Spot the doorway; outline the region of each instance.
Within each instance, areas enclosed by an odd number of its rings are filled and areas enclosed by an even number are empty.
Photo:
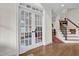
[[[43,14],[42,13],[42,9],[40,12],[38,8],[36,11],[36,7],[26,4],[27,8],[22,4],[20,4],[19,9],[19,35],[20,39],[19,37],[20,43],[20,54],[21,54],[27,51],[36,47],[38,47],[42,45],[42,18]]]

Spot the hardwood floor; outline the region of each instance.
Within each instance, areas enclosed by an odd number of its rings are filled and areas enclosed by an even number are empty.
[[[79,56],[79,44],[71,44],[67,43],[69,44],[61,43],[59,44],[50,44],[46,46],[43,46],[33,49],[22,54],[19,55],[22,56],[31,56],[29,55],[38,56]]]

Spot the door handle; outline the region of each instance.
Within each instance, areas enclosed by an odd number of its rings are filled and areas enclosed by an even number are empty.
[[[36,31],[32,31],[32,33],[34,32]]]

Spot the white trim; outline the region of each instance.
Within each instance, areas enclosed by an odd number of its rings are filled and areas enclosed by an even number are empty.
[[[42,38],[43,42],[43,45],[45,45],[45,8],[43,11],[43,19],[42,23],[43,21],[42,25],[43,23],[43,27],[42,30],[43,28],[42,32],[43,36],[42,34],[43,40]]]
[[[17,54],[19,57],[20,49],[20,44],[19,41],[20,43],[19,36],[19,15],[18,17],[19,13],[18,12],[19,8],[17,7],[19,7],[19,3],[17,3],[16,6],[16,37],[17,43],[16,41],[17,45],[17,51],[18,49]]]

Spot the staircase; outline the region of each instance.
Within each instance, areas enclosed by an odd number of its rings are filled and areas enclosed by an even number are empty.
[[[67,31],[67,41],[79,41],[79,35],[75,33],[76,34],[72,34],[68,29]]]
[[[67,18],[66,20],[67,20],[69,24],[68,23],[67,30],[67,40],[70,41],[79,41],[79,36],[78,31],[79,33],[79,26],[77,25],[75,25],[77,24],[71,21],[71,20]],[[74,30],[71,30],[72,29]]]
[[[65,43],[79,43],[79,26],[77,25],[69,19],[65,19],[66,21],[67,22],[69,23],[67,24],[68,23],[64,24],[68,26],[66,26],[66,30],[62,29],[64,30],[61,30],[61,31],[63,35],[62,39],[61,40]],[[72,32],[71,30],[72,28]],[[64,38],[63,39],[63,37],[64,37]]]

